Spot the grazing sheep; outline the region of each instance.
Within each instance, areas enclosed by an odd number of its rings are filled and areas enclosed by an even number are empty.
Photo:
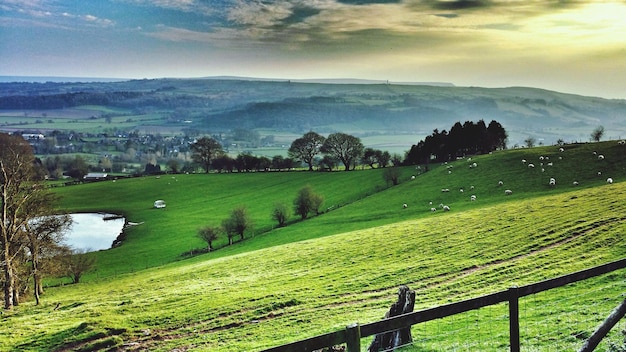
[[[470,190],[474,190],[475,187],[472,185],[470,186]]]
[[[541,168],[541,172],[545,172],[545,168]]]
[[[405,202],[403,205],[403,208],[407,208],[408,206]]]
[[[433,207],[430,208],[431,212],[435,212],[437,209]]]
[[[547,166],[553,166],[553,164],[554,163],[551,162],[547,163]]]
[[[475,195],[471,195],[470,197],[470,201],[475,201],[476,200],[476,196]]]
[[[449,192],[449,189],[447,188],[445,188],[440,191],[444,193],[445,193]]]
[[[448,173],[449,174],[451,174],[453,172],[449,170]]]
[[[508,189],[506,190],[505,191],[505,195],[512,195],[513,191],[512,193],[512,190]]]
[[[472,162],[472,167],[475,167],[473,168],[477,167],[477,163],[475,161],[473,164]]]
[[[527,162],[526,159],[522,159],[522,163],[525,164]]]
[[[459,193],[461,193],[465,192],[464,191],[463,187],[462,189],[461,187],[459,191],[461,192]]]
[[[602,174],[601,170],[600,172],[599,170],[597,174],[599,175],[597,176],[599,176],[603,175]]]
[[[564,152],[565,151],[564,148],[560,147],[562,148],[559,148],[560,153],[561,152]]]
[[[443,211],[450,211],[450,207],[446,205],[443,206]]]
[[[544,160],[544,156],[540,156],[539,159],[540,160]]]
[[[618,141],[619,146],[620,145],[622,145],[626,144],[626,140],[622,140]]]
[[[498,183],[498,186],[502,186],[503,185],[503,181],[501,179]]]
[[[555,178],[550,178],[549,182],[549,186],[553,187],[556,186],[556,182]]]
[[[613,179],[609,177],[609,179],[608,177],[606,181],[608,184],[612,184],[613,183]]]
[[[415,178],[414,174],[412,177],[411,175],[411,180],[414,180]]]
[[[595,151],[592,152],[593,155],[597,155],[597,152]]]
[[[528,165],[529,168],[533,168],[536,166],[534,164],[530,163]]]
[[[572,185],[573,183],[573,186],[578,186],[579,184],[579,182],[577,181],[573,181]]]
[[[604,160],[604,155],[600,154],[599,156],[598,154],[598,160]]]

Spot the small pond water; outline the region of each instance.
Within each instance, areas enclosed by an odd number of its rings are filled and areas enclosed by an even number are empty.
[[[113,242],[121,233],[125,224],[125,219],[114,214],[94,213],[76,213],[70,215],[73,221],[71,229],[65,234],[65,242],[73,248],[88,251],[96,251],[111,248]]]

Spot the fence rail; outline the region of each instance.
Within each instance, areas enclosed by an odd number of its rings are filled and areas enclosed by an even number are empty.
[[[360,338],[371,336],[382,333],[393,331],[417,324],[473,310],[505,302],[509,303],[509,314],[510,352],[520,352],[519,329],[519,317],[518,302],[519,298],[556,288],[611,272],[620,269],[626,268],[626,258],[613,262],[543,281],[519,287],[511,287],[510,289],[470,299],[439,306],[405,314],[363,325],[354,324],[350,325],[345,329],[267,349],[261,352],[310,352],[335,345],[346,344],[348,352],[360,352]]]

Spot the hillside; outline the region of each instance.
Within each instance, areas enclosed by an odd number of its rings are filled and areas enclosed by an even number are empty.
[[[413,136],[411,141],[403,144],[405,150],[436,129],[447,129],[457,121],[498,120],[509,133],[509,145],[521,144],[530,135],[545,144],[553,144],[559,139],[569,142],[588,142],[590,132],[599,125],[604,125],[609,139],[626,137],[626,101],[587,97],[522,87],[493,89],[470,87],[388,84],[331,84],[282,81],[258,81],[207,79],[160,79],[119,82],[59,83],[0,83],[0,112],[4,129],[30,129],[49,130],[64,126],[50,123],[42,115],[58,120],[95,118],[100,129],[111,127],[96,120],[104,115],[114,120],[118,129],[178,133],[191,130],[214,133],[222,133],[237,128],[258,130],[264,133],[297,135],[313,130],[325,134],[338,131],[363,137],[383,136],[381,145],[389,147],[401,135]]]
[[[613,171],[620,173],[613,184],[587,178],[579,188],[568,185],[540,189],[525,195],[521,190],[526,181],[520,177],[527,169],[521,168],[508,183],[517,191],[508,198],[498,200],[500,190],[482,194],[473,205],[463,199],[451,200],[452,211],[431,213],[416,209],[412,216],[406,215],[416,204],[404,209],[396,202],[413,188],[419,194],[418,180],[424,188],[441,187],[433,180],[449,176],[459,183],[464,177],[440,168],[401,185],[341,208],[345,223],[365,218],[364,209],[387,208],[399,215],[387,225],[373,226],[374,220],[359,230],[345,232],[342,225],[333,235],[264,248],[251,244],[266,240],[258,237],[241,247],[239,253],[212,259],[210,255],[106,279],[95,280],[82,284],[48,289],[43,306],[25,304],[17,310],[3,315],[0,330],[0,349],[37,350],[106,350],[104,346],[125,345],[128,350],[168,351],[173,350],[252,351],[342,328],[353,321],[368,322],[380,319],[393,299],[398,285],[406,284],[417,290],[419,309],[546,279],[620,258],[626,253],[626,188],[624,163],[622,159]],[[566,312],[590,299],[599,320],[611,310],[625,289],[623,275],[611,275],[576,286],[571,298],[560,305],[535,303],[533,311],[546,327],[558,322],[547,323],[556,310]],[[568,320],[556,347],[554,337],[545,333],[532,345],[535,350],[573,350],[582,341],[571,337],[575,332],[593,330],[597,320]],[[455,336],[434,334],[442,328],[436,325],[420,329],[420,335],[434,336],[421,347],[441,350],[454,349]],[[301,223],[300,232],[323,227],[328,231],[339,223],[324,219],[331,213]],[[520,156],[503,154],[484,157],[477,165],[505,163]],[[469,322],[460,320],[455,327],[459,339],[472,338],[464,332],[476,323],[472,315]],[[580,158],[592,147],[608,157],[613,146],[608,144],[579,147]],[[494,321],[481,327],[503,338],[505,329]],[[482,350],[502,350],[502,340],[485,338],[492,342]],[[488,311],[481,313],[481,318],[493,318]],[[547,155],[545,148],[536,152]],[[286,235],[279,231],[273,237]],[[383,217],[381,211],[373,217]]]
[[[393,299],[398,285],[407,284],[418,292],[417,310],[542,280],[622,258],[626,252],[626,146],[615,141],[592,144],[565,145],[563,152],[556,147],[511,150],[435,166],[420,175],[415,168],[405,168],[402,184],[389,188],[382,184],[381,170],[327,173],[262,173],[242,175],[187,175],[169,179],[152,177],[58,188],[69,210],[116,210],[143,224],[129,229],[127,242],[115,249],[94,253],[99,267],[80,284],[48,288],[41,307],[28,302],[1,317],[0,350],[105,350],[107,346],[126,346],[125,350],[168,350],[252,351],[339,329],[355,321],[368,322],[380,319]],[[550,315],[557,321],[542,325],[531,347],[537,350],[573,350],[582,342],[571,336],[594,329],[625,291],[622,273],[580,283],[555,306],[536,302],[531,313],[545,323]],[[202,244],[193,234],[200,225],[222,218],[233,205],[247,204],[259,228],[252,239],[183,261],[180,252]],[[324,206],[334,208],[325,214],[273,230],[268,209],[278,198],[289,200],[302,184],[310,184],[327,198]],[[420,343],[423,348],[451,350],[457,339],[473,339],[466,322],[460,320],[456,337],[438,334],[440,325],[420,327],[420,334],[433,337]],[[559,346],[547,328],[560,320],[554,311],[570,312],[574,308],[576,316],[592,314],[593,319],[575,320],[559,330]],[[496,333],[481,350],[501,350],[506,329],[494,321],[481,328]],[[168,194],[167,212],[149,208],[156,194]],[[451,212],[429,210],[440,203],[451,206]],[[550,176],[558,180],[555,188],[548,185]],[[482,318],[502,313],[487,311]],[[590,312],[576,310],[591,304]],[[533,170],[526,165],[531,162],[538,164]],[[514,194],[507,196],[503,190],[511,189]]]

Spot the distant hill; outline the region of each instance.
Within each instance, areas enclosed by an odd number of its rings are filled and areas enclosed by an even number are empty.
[[[626,100],[582,96],[526,87],[494,88],[462,87],[432,83],[402,83],[349,80],[330,81],[324,80],[298,81],[247,79],[236,77],[215,77],[200,79],[148,79],[113,82],[60,82],[30,83],[26,82],[0,83],[0,110],[39,110],[67,108],[84,105],[99,105],[126,109],[134,114],[159,114],[169,126],[175,126],[178,121],[185,121],[185,127],[211,133],[222,132],[236,128],[261,129],[299,134],[312,130],[324,134],[339,131],[359,136],[413,134],[416,143],[435,129],[448,129],[457,121],[495,120],[501,123],[509,134],[509,146],[522,145],[526,137],[534,137],[539,143],[554,144],[559,138],[566,142],[589,141],[592,130],[601,125],[605,127],[605,139],[626,138]]]

